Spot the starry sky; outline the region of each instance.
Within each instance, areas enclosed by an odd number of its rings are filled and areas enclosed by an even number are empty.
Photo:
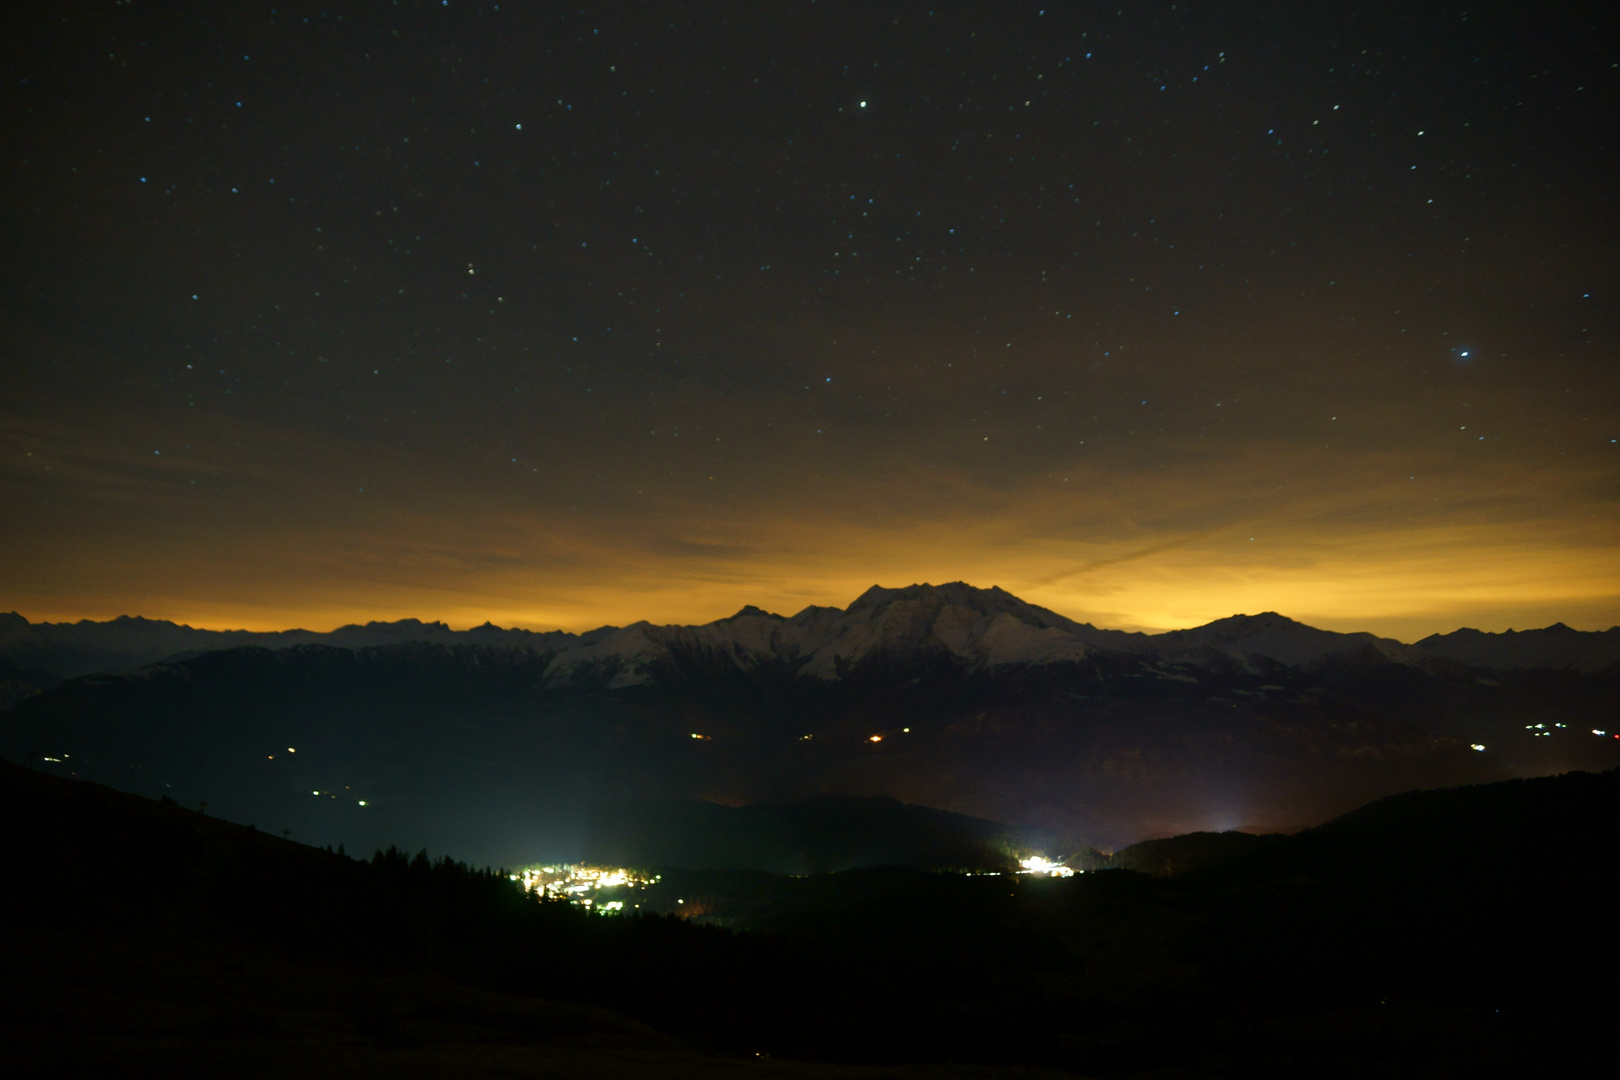
[[[140,614],[217,627],[279,628],[409,616],[572,630],[636,620],[706,622],[750,603],[789,613],[811,603],[844,605],[870,585],[966,579],[1111,627],[1160,629],[1270,608],[1320,626],[1416,638],[1437,630],[1620,623],[1620,373],[1615,362],[1617,25],[1601,4],[918,3],[160,3],[36,4],[3,41],[0,344],[0,603],[37,620]]]

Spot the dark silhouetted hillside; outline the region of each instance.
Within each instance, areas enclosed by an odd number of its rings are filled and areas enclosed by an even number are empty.
[[[1494,633],[1465,628],[1446,634],[1435,634],[1420,640],[1415,647],[1433,656],[1451,659],[1471,666],[1489,669],[1520,669],[1547,668],[1598,671],[1620,663],[1620,626],[1603,631],[1577,631],[1560,622],[1545,628]]]
[[[1212,921],[1188,940],[1185,954],[1258,996],[1269,987],[1341,996],[1359,994],[1437,999],[1494,1009],[1538,1009],[1567,1017],[1594,1017],[1613,1007],[1616,992],[1593,984],[1595,974],[1620,962],[1620,948],[1605,929],[1617,897],[1612,868],[1620,863],[1620,770],[1600,774],[1580,773],[1394,796],[1192,876],[1187,886],[1210,896]],[[1330,984],[1315,977],[1323,969],[1334,973]]]
[[[684,914],[609,919],[528,898],[500,874],[392,851],[357,861],[158,802],[8,766],[0,770],[0,855],[9,871],[3,906],[6,1052],[31,1068],[123,1060],[270,1075],[306,1054],[446,1076],[457,1045],[465,1062],[567,1060],[618,1076],[639,1053],[642,1069],[708,1068],[662,1036],[725,1053],[889,1064],[909,1061],[1033,1065],[1107,1077],[1167,1069],[1213,1076],[1434,1076],[1603,1075],[1616,950],[1605,933],[1620,777],[1582,774],[1389,798],[1301,836],[1239,841],[1249,852],[1170,877],[1110,869],[1062,879],[870,869],[796,878],[742,871],[673,871],[644,897],[649,908]],[[664,1035],[590,1011],[595,1006],[632,1018]],[[741,934],[700,922],[756,928]]]
[[[1107,859],[1104,866],[1167,877],[1190,873],[1251,856],[1260,848],[1277,842],[1282,837],[1230,831],[1222,833],[1202,832],[1145,841],[1124,848]]]

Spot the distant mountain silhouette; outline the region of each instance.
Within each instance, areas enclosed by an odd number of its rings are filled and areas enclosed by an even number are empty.
[[[1420,640],[1414,647],[1430,655],[1461,662],[1470,666],[1487,669],[1564,668],[1586,671],[1597,671],[1620,664],[1620,626],[1600,632],[1576,631],[1559,622],[1542,629],[1490,633],[1464,628],[1444,635],[1436,634]]]
[[[1604,734],[1620,709],[1620,671],[1478,669],[1367,635],[1332,635],[1274,615],[1237,618],[1156,637],[1095,630],[996,590],[958,584],[870,590],[847,609],[811,608],[789,618],[749,609],[707,626],[606,628],[588,635],[520,635],[484,628],[493,641],[475,645],[432,623],[353,629],[353,635],[449,634],[451,643],[407,641],[357,648],[310,644],[218,649],[132,671],[75,678],[0,712],[0,757],[183,802],[320,842],[455,849],[487,863],[589,857],[592,845],[641,852],[655,835],[683,860],[705,851],[701,831],[731,820],[719,807],[796,802],[820,796],[883,797],[1043,832],[1053,852],[1116,847],[1147,837],[1249,826],[1295,829],[1396,791],[1620,764],[1620,742]],[[603,826],[648,803],[720,805],[682,818],[697,830],[678,837],[653,814],[614,839]],[[756,815],[733,843],[780,868],[787,832],[768,842]],[[95,632],[149,634],[167,648],[198,632],[129,620]]]
[[[1293,829],[1394,791],[1620,763],[1620,741],[1602,735],[1620,712],[1620,668],[1593,669],[1613,636],[1555,629],[1489,639],[1518,643],[1528,666],[1512,667],[1497,648],[1489,668],[1373,635],[1328,633],[1269,612],[1154,636],[1096,629],[995,590],[954,584],[870,589],[846,609],[811,607],[788,618],[752,607],[702,627],[635,625],[574,635],[404,622],[343,628],[330,634],[215,632],[138,619],[35,626],[15,615],[0,617],[0,691],[17,704],[0,716],[0,756],[149,793],[211,804],[219,814],[363,847],[395,843],[457,849],[488,862],[585,856],[591,847],[649,853],[653,835],[680,859],[729,866],[746,849],[760,866],[786,867],[787,825],[713,808],[628,824],[632,805],[783,804],[819,796],[884,797],[1043,831],[1055,850],[1118,846],[1147,836],[1227,829],[1240,823]],[[162,653],[168,661],[57,683],[57,672]]]
[[[43,669],[62,679],[97,673],[117,673],[165,660],[180,659],[210,651],[248,646],[279,649],[316,643],[352,649],[413,642],[520,646],[548,650],[591,639],[592,635],[502,629],[489,624],[463,631],[452,631],[446,624],[412,619],[345,626],[327,633],[296,630],[270,632],[202,630],[172,622],[125,616],[105,622],[47,623],[33,624],[15,612],[0,613],[0,658],[16,666]]]
[[[66,678],[95,673],[115,673],[207,651],[247,646],[277,649],[316,644],[354,649],[415,642],[449,645],[496,645],[557,654],[556,672],[613,670],[615,687],[644,682],[647,667],[680,653],[709,652],[744,667],[788,661],[803,675],[837,678],[840,664],[858,663],[870,655],[938,650],[980,666],[1063,662],[1082,658],[1091,650],[1156,656],[1195,663],[1252,656],[1294,667],[1319,665],[1369,648],[1390,662],[1414,665],[1445,659],[1492,671],[1559,667],[1594,672],[1620,662],[1620,626],[1603,632],[1574,631],[1560,624],[1545,629],[1495,634],[1466,629],[1408,644],[1370,634],[1322,631],[1273,612],[1233,616],[1195,628],[1150,634],[1100,629],[1028,603],[998,588],[982,589],[957,582],[892,589],[874,586],[844,609],[812,606],[788,618],[748,605],[732,616],[702,626],[658,626],[644,622],[578,634],[505,629],[489,624],[458,632],[441,623],[411,619],[346,626],[333,631],[213,631],[127,615],[107,622],[32,623],[14,612],[0,614],[0,661]]]

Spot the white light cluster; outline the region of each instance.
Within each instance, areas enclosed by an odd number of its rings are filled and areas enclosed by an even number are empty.
[[[1071,876],[1076,872],[1070,868],[1037,855],[1020,860],[1021,873],[1026,873],[1065,878]]]
[[[601,890],[627,888],[642,889],[659,880],[658,876],[644,876],[630,869],[568,864],[525,867],[510,875],[511,880],[520,882],[526,891],[535,892],[546,898],[563,898],[576,905],[602,913],[624,911],[625,905],[622,900],[599,902],[597,895]]]

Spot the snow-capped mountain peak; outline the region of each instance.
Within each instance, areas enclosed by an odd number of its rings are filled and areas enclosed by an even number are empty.
[[[16,613],[0,614],[0,661],[65,677],[94,672],[123,671],[168,658],[242,646],[276,649],[315,644],[357,649],[404,642],[513,648],[552,655],[547,681],[565,684],[585,677],[617,688],[650,681],[659,666],[696,659],[750,670],[765,664],[786,665],[803,677],[838,679],[848,667],[881,658],[906,663],[925,655],[948,657],[969,669],[1076,662],[1100,652],[1152,656],[1175,662],[1209,664],[1220,656],[1248,663],[1252,656],[1299,668],[1351,653],[1407,666],[1445,660],[1491,669],[1563,667],[1595,672],[1620,661],[1620,627],[1600,632],[1577,631],[1559,623],[1544,629],[1501,633],[1460,630],[1409,645],[1368,633],[1341,633],[1315,628],[1273,611],[1229,616],[1201,626],[1155,634],[1100,629],[1022,600],[999,587],[979,588],[960,581],[892,588],[874,584],[845,608],[812,605],[789,617],[749,605],[730,616],[707,624],[606,626],[581,634],[502,629],[489,623],[464,631],[417,619],[349,625],[327,633],[293,630],[269,633],[201,630],[168,622],[126,616],[104,622],[32,623]]]

